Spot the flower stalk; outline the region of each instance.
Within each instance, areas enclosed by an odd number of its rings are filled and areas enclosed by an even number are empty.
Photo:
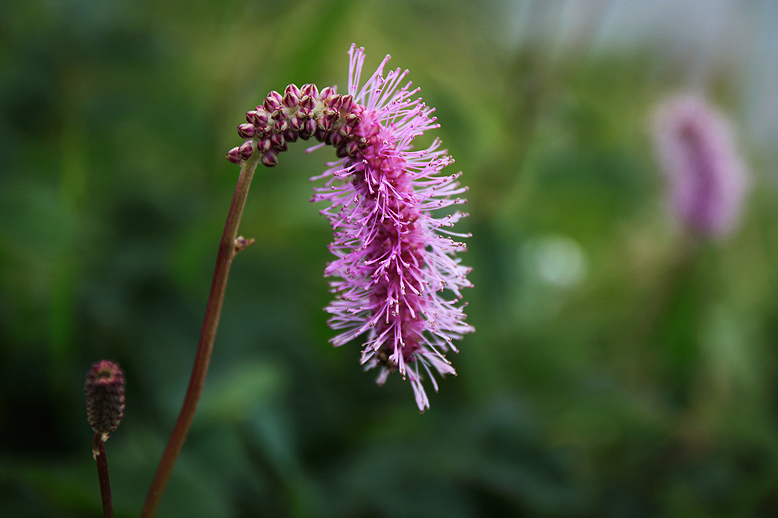
[[[110,484],[109,473],[105,448],[105,443],[103,434],[96,432],[93,441],[93,456],[96,462],[97,467],[104,518],[113,518],[114,514],[113,510]]]
[[[193,421],[202,392],[212,353],[232,261],[237,253],[254,242],[238,236],[238,229],[253,176],[260,158],[256,154],[243,162],[219,247],[210,294],[207,304],[201,335],[190,380],[178,418],[157,470],[142,511],[141,518],[154,517]]]
[[[105,446],[105,442],[111,433],[117,429],[124,415],[125,397],[124,374],[116,363],[106,360],[102,360],[92,365],[86,376],[85,391],[88,422],[95,432],[92,451],[97,467],[104,517],[109,518],[114,517],[112,503],[109,474]]]

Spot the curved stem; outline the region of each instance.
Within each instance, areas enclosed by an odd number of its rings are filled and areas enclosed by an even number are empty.
[[[154,516],[192,423],[203,388],[213,348],[231,264],[236,253],[251,243],[237,238],[237,232],[251,182],[258,163],[259,153],[254,153],[242,166],[220,244],[209,298],[207,304],[200,340],[190,380],[176,424],[162,457],[142,511],[141,518],[150,518]]]
[[[113,510],[108,468],[105,446],[102,433],[96,432],[93,441],[93,455],[96,462],[100,487],[104,518],[113,518],[114,514]]]

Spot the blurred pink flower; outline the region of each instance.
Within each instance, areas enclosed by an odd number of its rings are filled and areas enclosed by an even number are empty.
[[[359,121],[347,137],[359,142],[358,150],[341,159],[322,175],[314,178],[327,180],[324,186],[316,188],[312,201],[325,201],[331,205],[321,212],[326,215],[334,229],[334,240],[329,249],[336,257],[325,270],[325,276],[340,278],[330,283],[336,298],[325,310],[333,315],[328,324],[340,333],[330,341],[338,346],[367,334],[361,361],[368,369],[379,368],[378,384],[383,384],[391,372],[397,370],[411,382],[419,409],[423,412],[430,404],[421,381],[426,373],[436,392],[438,387],[432,371],[442,375],[456,373],[444,355],[450,349],[456,351],[452,341],[475,330],[464,322],[460,289],[472,286],[465,276],[471,269],[461,265],[455,255],[467,248],[455,239],[469,236],[449,230],[464,214],[458,211],[438,217],[437,210],[466,202],[460,197],[467,189],[456,182],[461,173],[441,175],[441,169],[453,162],[437,140],[427,149],[413,151],[412,141],[426,130],[438,127],[432,112],[416,95],[419,89],[411,89],[411,83],[401,84],[408,72],[397,69],[383,75],[388,55],[368,80],[360,87],[364,50],[351,45],[348,91],[354,102],[349,116]]]
[[[661,164],[670,182],[670,197],[677,216],[685,227],[693,232],[703,236],[724,237],[734,230],[738,225],[748,183],[747,172],[735,149],[734,139],[728,123],[722,116],[711,109],[702,98],[690,95],[671,99],[659,105],[655,114],[655,137]]]

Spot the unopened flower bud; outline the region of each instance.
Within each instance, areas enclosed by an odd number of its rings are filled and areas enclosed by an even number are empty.
[[[315,138],[317,140],[320,142],[324,142],[327,136],[327,130],[326,130],[322,128],[317,125],[316,129],[312,134]]]
[[[249,111],[246,115],[247,121],[248,122],[256,126],[260,126],[266,124],[268,120],[269,116],[266,110],[261,106],[257,106],[256,110]]]
[[[279,151],[287,151],[287,145],[283,134],[279,133],[274,133],[270,138],[270,142],[273,149]]]
[[[325,117],[320,117],[317,122],[318,124],[318,128],[324,132],[328,132],[332,127],[332,121],[329,119]]]
[[[239,149],[239,153],[241,157],[243,160],[247,160],[251,155],[253,150],[252,147],[252,143],[250,142],[246,142],[240,146]]]
[[[261,159],[262,164],[268,167],[272,167],[277,165],[278,161],[276,151],[270,150],[263,155]]]
[[[349,155],[348,150],[348,142],[346,141],[342,141],[336,148],[336,154],[339,158],[343,158]]]
[[[125,395],[124,376],[119,366],[114,362],[103,360],[92,365],[87,374],[85,387],[88,421],[94,431],[106,435],[116,430],[122,420],[125,404]]]
[[[346,125],[342,125],[344,126],[341,126],[339,131],[342,136],[348,138],[352,136],[354,131],[353,127]]]
[[[356,156],[356,155],[359,150],[360,146],[360,142],[354,140],[350,140],[346,143],[346,147],[345,151],[347,156],[352,156],[352,157]]]
[[[349,113],[345,118],[345,124],[353,128],[357,126],[362,121],[361,116],[354,113]]]
[[[314,97],[310,96],[303,96],[300,101],[299,105],[298,116],[303,114],[307,117],[312,116],[312,112],[316,105],[316,101]]]
[[[307,96],[311,97],[315,99],[319,94],[318,89],[315,84],[304,84],[301,90],[301,96]]]
[[[334,95],[327,99],[327,104],[331,110],[337,112],[340,110],[343,103],[343,96],[339,95]]]
[[[268,112],[272,113],[280,109],[282,106],[283,97],[279,93],[275,91],[271,91],[266,98],[263,104],[264,109]]]
[[[273,127],[274,132],[279,133],[281,133],[289,129],[289,123],[287,119],[282,119],[276,121]]]
[[[300,99],[301,93],[298,87],[293,84],[291,84],[286,87],[283,98],[283,105],[289,108],[295,107],[298,103]]]
[[[336,94],[335,89],[332,87],[325,87],[325,88],[321,90],[319,94],[318,99],[323,101],[332,96]]]
[[[327,142],[337,148],[345,139],[343,135],[338,131],[333,131],[328,134],[329,139],[328,137]]]
[[[351,111],[354,105],[354,99],[352,95],[346,95],[342,97],[342,101],[340,109],[343,111],[347,112]]]
[[[299,132],[302,128],[304,119],[300,117],[299,112],[295,115],[289,119],[289,128],[295,132]]]
[[[260,138],[260,139],[268,137],[272,132],[272,128],[270,124],[266,123],[256,127],[256,137]]]
[[[283,132],[283,135],[286,142],[296,142],[298,138],[299,134],[298,132],[291,128],[289,128]]]
[[[240,124],[237,128],[238,133],[240,137],[245,139],[249,139],[253,138],[256,134],[256,127],[252,124],[244,123],[246,124]]]
[[[337,110],[333,109],[325,108],[322,113],[322,118],[332,123],[334,123],[339,117],[339,113]]]
[[[239,149],[240,148],[236,147],[228,151],[227,155],[226,156],[227,160],[233,163],[238,164],[240,163],[242,159],[241,160]]]
[[[313,118],[305,120],[301,129],[299,133],[301,138],[306,140],[312,136],[313,136],[316,131],[317,127],[317,123]]]
[[[271,148],[271,143],[269,138],[263,138],[257,142],[257,149],[259,152],[264,153],[268,152]]]

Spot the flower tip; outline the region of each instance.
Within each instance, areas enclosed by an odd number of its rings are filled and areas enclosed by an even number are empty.
[[[349,55],[353,57],[355,55],[364,54],[364,47],[357,47],[355,43],[352,43],[349,51]]]

